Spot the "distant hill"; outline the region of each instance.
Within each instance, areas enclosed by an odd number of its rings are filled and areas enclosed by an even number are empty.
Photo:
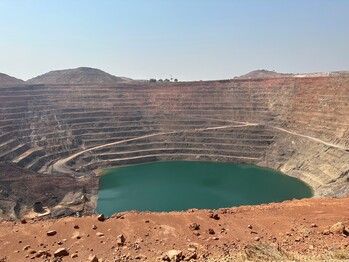
[[[132,80],[132,79],[121,77],[117,77],[98,69],[85,67],[81,67],[74,69],[58,70],[52,71],[28,80],[27,83],[30,84],[114,84],[118,82],[123,82]]]
[[[250,79],[267,78],[273,78],[282,77],[286,77],[295,76],[292,74],[288,74],[278,73],[274,71],[262,70],[254,70],[256,71],[252,71],[244,75],[237,77],[234,78],[237,79]]]
[[[327,76],[336,77],[349,77],[349,71],[336,71],[332,72],[323,72],[311,73],[297,74],[294,76],[300,78],[307,77],[329,77]]]
[[[8,75],[1,73],[0,74],[0,86],[7,85],[19,84],[23,84],[24,82],[24,81]]]

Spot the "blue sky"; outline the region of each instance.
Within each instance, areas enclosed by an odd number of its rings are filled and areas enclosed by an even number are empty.
[[[141,79],[174,77],[183,80],[227,79],[257,69],[266,69],[284,72],[309,72],[349,70],[349,1],[343,0],[174,0],[0,0],[0,71],[23,79],[27,79],[51,70],[87,66],[99,68],[115,75]]]

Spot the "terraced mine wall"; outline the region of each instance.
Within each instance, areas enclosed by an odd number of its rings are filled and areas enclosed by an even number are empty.
[[[8,86],[0,89],[0,162],[13,164],[19,167],[47,175],[68,174],[77,177],[92,176],[104,167],[168,160],[192,160],[213,161],[254,164],[279,170],[291,176],[302,179],[314,189],[315,196],[339,196],[349,194],[349,77],[310,77],[304,78],[287,77],[282,78],[251,80],[237,80],[173,83],[142,83],[138,82],[110,85],[36,85]]]

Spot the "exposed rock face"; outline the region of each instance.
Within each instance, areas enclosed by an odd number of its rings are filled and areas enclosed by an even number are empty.
[[[24,216],[33,217],[38,217],[42,216],[51,217],[55,217],[71,215],[76,215],[76,212],[84,214],[93,213],[96,204],[93,196],[97,194],[98,186],[98,179],[94,176],[89,176],[78,178],[68,175],[56,175],[40,174],[11,165],[0,164],[0,218],[20,218]],[[38,213],[34,211],[33,204],[39,200],[43,205],[43,211]],[[82,196],[87,196],[87,198],[82,199]],[[23,223],[27,222],[24,218]]]
[[[5,86],[12,85],[23,84],[24,82],[24,81],[8,75],[1,73],[0,74],[0,87]]]
[[[91,84],[13,86],[0,89],[0,162],[11,162],[17,166],[44,174],[45,178],[53,173],[66,176],[78,186],[60,197],[61,203],[56,203],[60,208],[51,212],[53,216],[79,213],[93,198],[93,190],[78,183],[95,179],[91,172],[98,172],[100,168],[164,160],[199,160],[254,164],[279,170],[308,183],[314,190],[315,196],[342,196],[349,193],[349,77],[345,74],[329,74],[328,76],[308,77],[281,77],[257,79],[238,79],[221,81],[194,82],[161,84],[157,83],[124,82],[114,85]],[[82,83],[86,80],[78,78],[68,70],[69,74],[61,80],[56,73],[48,74],[53,83]],[[3,189],[2,195],[13,194]],[[42,199],[33,199],[29,206],[38,201]],[[86,73],[87,78],[94,73]]]
[[[119,82],[131,80],[131,79],[121,77],[117,77],[109,74],[98,69],[84,67],[74,69],[60,70],[51,71],[47,73],[31,79],[26,82],[29,84],[93,84],[97,85],[100,84],[115,84]]]

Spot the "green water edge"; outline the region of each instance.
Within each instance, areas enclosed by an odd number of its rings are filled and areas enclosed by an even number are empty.
[[[251,165],[214,162],[186,161],[168,161],[164,162],[155,162],[105,169],[101,177],[96,212],[111,215],[118,212],[134,210],[163,212],[187,210],[191,208],[204,209],[214,209],[245,205],[255,205],[294,199],[308,198],[313,196],[312,188],[302,181],[272,169]]]

